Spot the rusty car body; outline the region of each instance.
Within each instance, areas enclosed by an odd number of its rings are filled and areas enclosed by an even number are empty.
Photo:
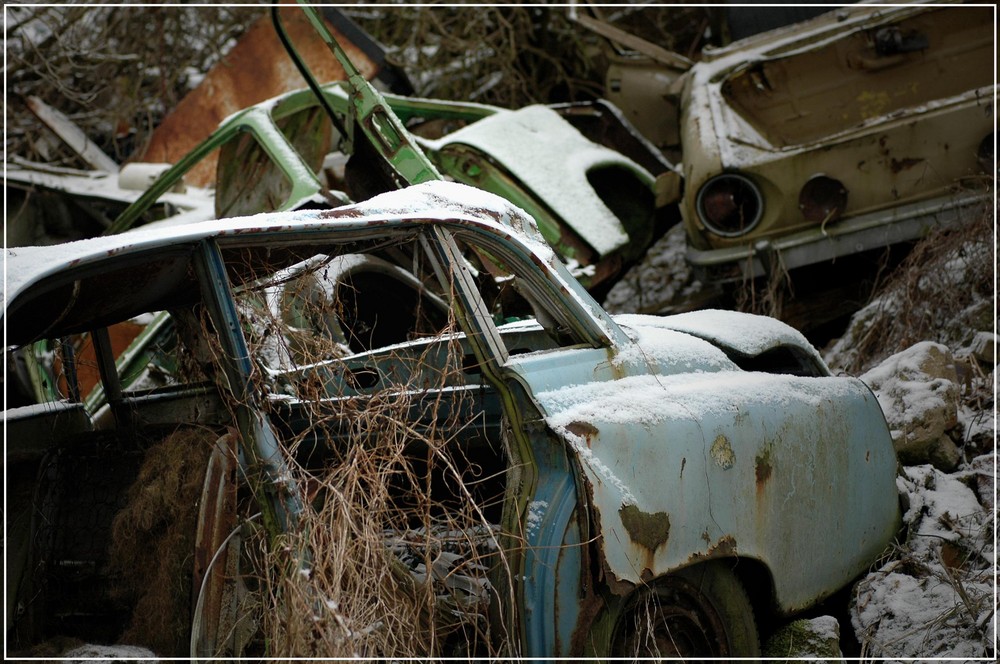
[[[607,95],[647,137],[682,165],[684,191],[679,203],[688,243],[687,258],[705,280],[716,283],[786,272],[908,242],[978,211],[993,197],[995,134],[995,18],[992,7],[951,3],[909,3],[904,6],[860,3],[833,8],[809,20],[749,36],[723,46],[705,47],[696,63],[586,17],[582,24],[624,45],[613,54],[607,76]],[[746,9],[765,15],[778,7]]]
[[[759,638],[753,616],[790,615],[816,604],[860,574],[894,536],[899,518],[892,441],[875,397],[859,380],[832,376],[802,335],[773,319],[716,310],[663,318],[607,315],[548,248],[532,219],[501,198],[457,183],[431,182],[332,210],[284,212],[155,229],[46,247],[8,248],[4,322],[9,349],[85,331],[92,337],[110,416],[97,417],[73,388],[73,353],[61,354],[64,393],[46,402],[4,412],[8,641],[27,648],[57,633],[85,639],[116,640],[127,615],[109,598],[106,551],[101,545],[142,455],[167,432],[190,426],[238,445],[226,458],[240,473],[206,472],[192,588],[191,656],[240,654],[220,630],[209,569],[237,517],[221,498],[225,483],[249,484],[270,533],[294,532],[306,501],[304,481],[289,466],[293,454],[314,454],[300,443],[307,432],[315,450],[338,450],[351,444],[347,403],[363,409],[377,394],[406,394],[420,402],[445,403],[464,420],[448,442],[488,478],[483,513],[502,537],[507,565],[490,568],[489,614],[504,617],[508,656],[672,655],[756,656]],[[193,349],[209,344],[216,351],[203,353],[160,345],[160,355],[198,359],[200,383],[179,372],[153,387],[120,374],[107,341],[107,326],[163,309],[180,322],[202,321],[176,338]],[[273,293],[289,293],[290,274],[348,282],[360,255],[390,284],[358,281],[342,292],[308,281],[296,305],[326,297],[349,297],[354,304],[337,309],[337,335],[322,317],[282,315],[283,324],[268,333],[256,319]],[[316,362],[266,351],[277,337],[300,349],[311,328],[313,338],[335,336],[341,350]],[[458,371],[441,379],[449,355]],[[88,536],[79,542],[68,534],[83,526]],[[415,408],[413,431],[426,423]],[[460,493],[450,505],[473,499]]]

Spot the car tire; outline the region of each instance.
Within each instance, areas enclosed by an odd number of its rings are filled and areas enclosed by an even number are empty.
[[[758,657],[760,653],[759,640],[751,605],[742,584],[724,561],[712,561],[685,569],[655,581],[635,591],[621,608],[612,633],[609,655],[613,657],[660,658],[679,658],[704,657],[723,658]]]

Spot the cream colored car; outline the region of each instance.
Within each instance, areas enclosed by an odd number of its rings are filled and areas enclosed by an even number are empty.
[[[640,130],[669,154],[679,150],[684,184],[679,202],[688,243],[687,260],[713,283],[821,263],[916,239],[935,227],[953,223],[992,197],[995,112],[995,22],[992,7],[955,4],[892,6],[863,4],[836,8],[807,21],[751,36],[720,48],[706,48],[697,64],[659,54],[651,44],[632,43],[642,54],[621,52],[608,72],[608,96]]]

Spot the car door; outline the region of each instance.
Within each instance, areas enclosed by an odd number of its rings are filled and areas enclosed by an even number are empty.
[[[499,393],[510,430],[510,472],[503,527],[518,545],[510,580],[523,653],[528,656],[563,656],[580,651],[585,608],[596,598],[589,571],[587,539],[589,516],[578,469],[564,442],[547,427],[529,386],[511,369],[530,354],[534,372],[551,385],[592,381],[596,375],[609,379],[614,375],[610,337],[617,329],[612,323],[604,328],[581,304],[590,299],[570,277],[559,285],[561,264],[542,265],[515,237],[498,238],[434,226],[425,245],[436,258],[439,277],[455,292],[461,321],[487,379]],[[496,322],[527,309],[556,342],[556,348],[528,353],[508,345]],[[500,294],[489,306],[480,291],[474,272],[489,273],[493,281],[507,285],[517,293]]]

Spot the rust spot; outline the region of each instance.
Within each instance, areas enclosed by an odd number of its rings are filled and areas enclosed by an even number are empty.
[[[724,470],[731,468],[735,462],[735,456],[730,442],[724,434],[719,434],[715,439],[711,447],[710,452],[711,456],[718,466]]]
[[[652,552],[666,543],[669,537],[670,523],[669,516],[666,512],[648,513],[642,511],[634,504],[620,507],[619,515],[623,524],[632,540]]]
[[[731,534],[721,537],[715,545],[711,546],[704,552],[696,552],[690,555],[686,562],[690,564],[716,558],[728,558],[738,556],[737,543],[735,539]]]
[[[600,531],[601,518],[600,511],[594,501],[593,488],[588,481],[584,486],[588,499],[588,503],[592,508],[591,516],[592,538],[592,545],[595,556],[595,562],[588,563],[588,568],[594,570],[594,582],[603,582],[612,594],[623,597],[627,596],[635,590],[635,584],[627,579],[620,578],[609,565],[605,554],[606,542],[604,533]],[[616,534],[612,533],[612,537],[617,538]]]
[[[183,98],[153,132],[145,149],[137,151],[134,158],[140,161],[175,163],[191,151],[203,140],[230,114],[299,87],[302,81],[286,75],[286,67],[275,65],[285,54],[268,16],[263,16],[250,26],[234,47],[211,69],[197,88]],[[292,43],[319,81],[346,80],[343,69],[311,26],[305,14],[287,6],[281,11]],[[378,71],[380,66],[327,22],[327,26],[344,47],[350,58],[366,78],[371,79]],[[217,153],[213,153],[193,166],[184,179],[190,184],[205,187],[215,183]]]
[[[574,421],[566,426],[566,429],[571,433],[585,439],[587,446],[590,447],[592,443],[592,440],[600,431],[593,425],[589,423],[581,421]]]
[[[366,216],[364,212],[354,208],[346,207],[344,208],[337,208],[329,210],[325,210],[316,215],[318,219],[359,218]]]
[[[893,158],[890,161],[890,168],[893,174],[897,174],[903,170],[907,170],[923,162],[925,160],[921,158],[904,158],[900,160]]]
[[[632,582],[626,579],[619,577],[609,565],[605,557],[601,554],[601,564],[600,569],[601,575],[601,579],[612,594],[623,597],[628,595],[635,590],[636,585]],[[601,550],[603,553],[603,537],[601,543]]]
[[[762,490],[771,476],[773,471],[770,458],[770,447],[766,447],[755,459],[755,472],[756,482],[758,493]]]
[[[711,557],[722,557],[733,556],[737,554],[737,544],[735,538],[730,535],[726,535],[719,540],[715,546],[709,548],[708,552]]]

